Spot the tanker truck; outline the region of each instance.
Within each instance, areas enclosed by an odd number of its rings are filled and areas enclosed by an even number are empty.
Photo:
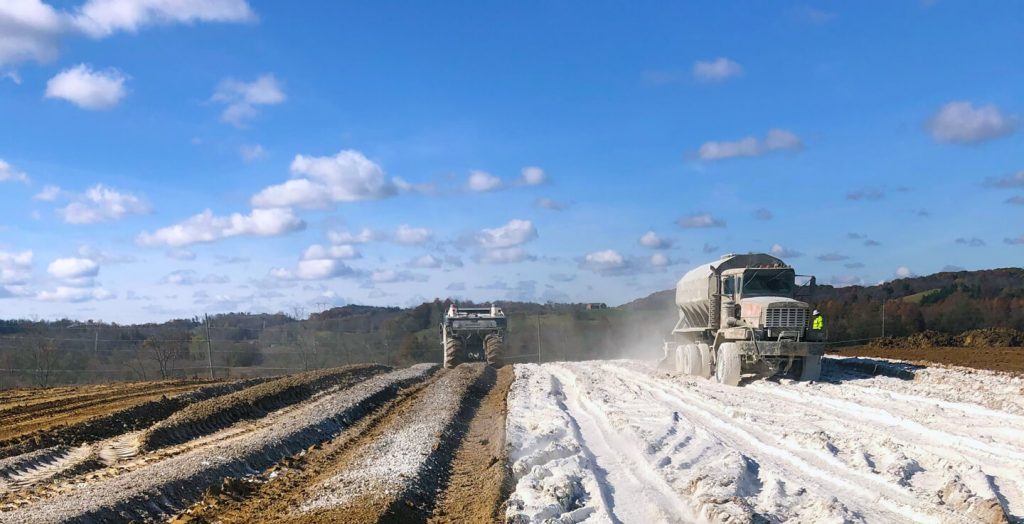
[[[822,333],[811,329],[810,306],[796,297],[812,295],[815,284],[814,276],[808,278],[806,284],[798,286],[795,270],[776,257],[765,254],[729,254],[714,262],[701,265],[685,274],[678,282],[676,288],[676,303],[679,317],[669,340],[665,342],[663,363],[687,374],[710,378],[724,384],[738,385],[742,374],[762,377],[780,376],[802,380],[818,380],[820,373],[825,340]]]

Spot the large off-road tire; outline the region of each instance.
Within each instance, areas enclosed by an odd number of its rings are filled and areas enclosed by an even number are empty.
[[[816,381],[820,379],[821,369],[821,361],[822,357],[819,355],[809,355],[804,357],[802,369],[800,377],[800,381]]]
[[[444,347],[444,357],[443,366],[447,369],[452,369],[464,361],[463,349],[463,345],[461,340],[454,338],[449,338]]]
[[[741,356],[738,346],[734,343],[724,343],[718,348],[716,359],[716,369],[715,374],[717,382],[727,385],[735,386],[739,384],[741,375]]]
[[[701,363],[699,375],[704,378],[710,378],[712,375],[712,360],[710,347],[704,343],[696,344],[700,355]]]
[[[494,335],[488,335],[484,341],[484,348],[486,361],[491,367],[498,368],[503,366],[504,352],[504,343],[500,336]]]
[[[682,347],[682,371],[688,375],[695,376],[702,376],[703,365],[699,348],[694,344],[687,344]]]
[[[683,345],[678,345],[672,353],[671,355],[673,366],[674,371],[679,372],[685,372],[685,353]]]

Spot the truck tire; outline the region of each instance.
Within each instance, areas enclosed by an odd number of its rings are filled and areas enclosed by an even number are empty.
[[[723,343],[719,348],[717,352],[715,377],[717,381],[722,384],[733,386],[738,386],[741,375],[741,357],[738,346],[734,343]]]
[[[677,372],[685,372],[685,353],[683,345],[678,345],[672,353],[673,369]]]
[[[821,369],[821,361],[822,357],[819,355],[809,355],[803,358],[803,365],[800,377],[800,381],[816,381],[820,379]]]
[[[498,368],[503,365],[504,351],[504,346],[503,341],[498,335],[488,335],[484,341],[484,346],[486,361],[491,367]]]
[[[463,346],[461,340],[454,338],[452,338],[447,340],[444,347],[444,356],[443,367],[446,369],[451,369],[455,367],[463,361]]]
[[[695,376],[702,376],[703,364],[699,348],[694,344],[688,344],[682,347],[682,371],[688,375]]]
[[[712,363],[710,347],[704,343],[699,343],[697,346],[700,356],[701,361],[700,376],[706,379],[712,377]]]

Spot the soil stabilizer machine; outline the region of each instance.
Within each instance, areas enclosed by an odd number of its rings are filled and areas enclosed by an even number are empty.
[[[503,311],[496,306],[480,308],[465,307],[461,308],[452,303],[442,320],[440,328],[444,352],[443,363],[444,367],[450,369],[464,362],[485,361],[493,367],[500,367],[503,363],[504,347],[507,328],[507,319]]]
[[[776,257],[765,254],[729,254],[717,261],[699,266],[685,274],[676,285],[676,303],[680,317],[672,332],[672,341],[665,341],[663,365],[685,373],[714,379],[723,384],[738,385],[742,375],[751,374],[761,377],[780,376],[802,380],[819,379],[824,348],[823,332],[812,330],[810,306],[797,298],[812,295],[815,284],[815,277],[800,277],[807,282],[798,286],[795,270]]]

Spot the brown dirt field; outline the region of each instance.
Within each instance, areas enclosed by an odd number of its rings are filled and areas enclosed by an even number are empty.
[[[364,418],[333,440],[312,448],[281,462],[253,478],[227,479],[220,487],[209,491],[203,499],[172,521],[178,524],[253,522],[325,523],[330,522],[362,523],[397,522],[496,522],[511,486],[506,464],[504,437],[507,393],[514,377],[512,366],[506,366],[481,384],[481,388],[470,388],[453,433],[462,436],[457,443],[440,443],[440,448],[451,446],[451,451],[441,450],[441,470],[416,483],[437,485],[425,490],[433,500],[422,500],[425,493],[380,493],[345,504],[345,508],[302,514],[295,513],[295,509],[322,488],[321,483],[343,471],[363,455],[368,446],[399,428],[415,414],[415,407],[442,375],[438,375],[403,391],[386,405]]]
[[[1024,348],[1018,347],[925,347],[892,349],[867,346],[858,346],[831,351],[830,354],[840,356],[897,359],[923,365],[940,365],[961,366],[977,369],[1016,373],[1020,374],[1024,373]]]
[[[484,398],[475,416],[470,423],[468,432],[455,456],[447,488],[438,498],[437,505],[428,523],[478,523],[503,521],[503,505],[512,489],[512,478],[508,469],[505,445],[505,429],[508,391],[514,378],[513,366],[508,365],[498,371],[496,383]]]
[[[155,382],[84,386],[75,388],[66,387],[36,390],[21,390],[9,392],[6,397],[19,399],[0,410],[0,441],[5,441],[40,430],[76,423],[95,417],[164,397],[192,391],[213,382],[207,381],[162,381]]]

